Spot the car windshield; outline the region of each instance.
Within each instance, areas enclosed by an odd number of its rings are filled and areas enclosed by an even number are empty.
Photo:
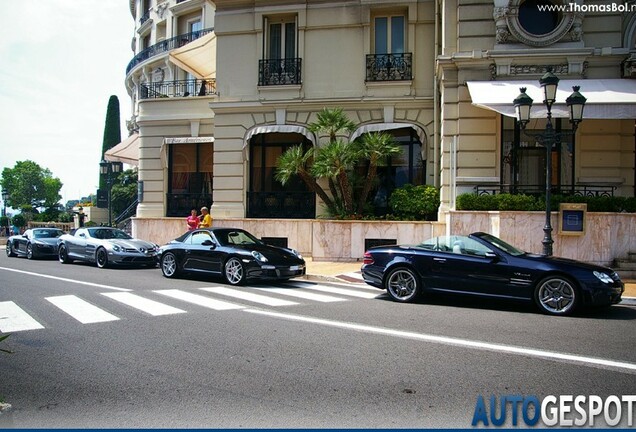
[[[262,244],[262,242],[247,232],[242,230],[230,229],[225,230],[216,230],[214,234],[221,246],[244,245],[249,245]]]
[[[117,229],[103,228],[96,228],[90,229],[88,231],[91,237],[98,239],[120,239],[124,240],[133,239],[128,234],[123,231]]]
[[[58,229],[39,229],[33,231],[33,237],[36,238],[55,238],[60,237],[63,233],[63,231]]]
[[[492,235],[484,233],[480,233],[479,237],[490,244],[496,248],[514,256],[519,256],[524,255],[527,253],[519,249]]]

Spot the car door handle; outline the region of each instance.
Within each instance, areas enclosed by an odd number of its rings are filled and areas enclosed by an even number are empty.
[[[433,261],[438,262],[445,263],[446,261],[446,259],[444,258],[433,258]]]

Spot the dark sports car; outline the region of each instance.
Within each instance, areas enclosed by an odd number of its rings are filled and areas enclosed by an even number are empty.
[[[239,285],[254,279],[266,280],[268,279],[285,280],[305,274],[305,262],[301,255],[295,250],[268,245],[255,237],[245,230],[233,228],[205,228],[188,232],[160,248],[160,265],[163,275],[169,278],[176,277],[184,272],[199,272],[222,276],[230,285]]]
[[[59,228],[33,228],[25,231],[24,234],[12,236],[8,238],[6,246],[6,253],[8,257],[25,256],[29,259],[49,257],[57,257],[57,242],[59,237],[65,233]]]
[[[535,302],[542,312],[554,315],[568,315],[584,305],[604,306],[619,303],[625,286],[612,269],[569,259],[537,255],[526,253],[487,233],[477,232],[467,236],[451,236],[435,237],[417,245],[384,246],[372,248],[365,253],[362,269],[363,278],[367,284],[383,289],[397,302],[412,302],[427,292],[465,294],[495,298],[514,299]]]
[[[112,265],[135,265],[156,266],[158,246],[153,243],[133,238],[124,231],[109,227],[82,227],[62,236],[58,240],[58,256],[61,263],[70,263],[75,260],[86,261],[94,263],[101,269]]]

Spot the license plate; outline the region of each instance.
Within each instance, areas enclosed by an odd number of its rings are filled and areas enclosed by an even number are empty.
[[[293,266],[290,266],[290,271],[297,271],[301,268],[297,265]]]

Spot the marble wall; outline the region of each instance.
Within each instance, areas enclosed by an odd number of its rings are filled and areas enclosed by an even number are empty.
[[[434,236],[450,234],[469,234],[476,231],[488,232],[528,252],[541,253],[545,216],[544,212],[484,212],[454,211],[447,213],[444,221],[434,222],[301,220],[297,219],[274,220],[270,219],[218,218],[213,221],[214,227],[235,227],[245,229],[258,237],[280,237],[288,239],[288,245],[314,260],[331,261],[353,261],[362,259],[365,249],[365,239],[394,240],[399,244],[412,244]],[[554,212],[552,216],[554,255],[608,266],[614,259],[626,257],[629,251],[636,251],[636,214],[626,213],[587,213],[585,235],[561,235],[558,231],[558,212]],[[186,231],[185,218],[134,218],[132,224],[133,236],[163,244],[177,237]]]

